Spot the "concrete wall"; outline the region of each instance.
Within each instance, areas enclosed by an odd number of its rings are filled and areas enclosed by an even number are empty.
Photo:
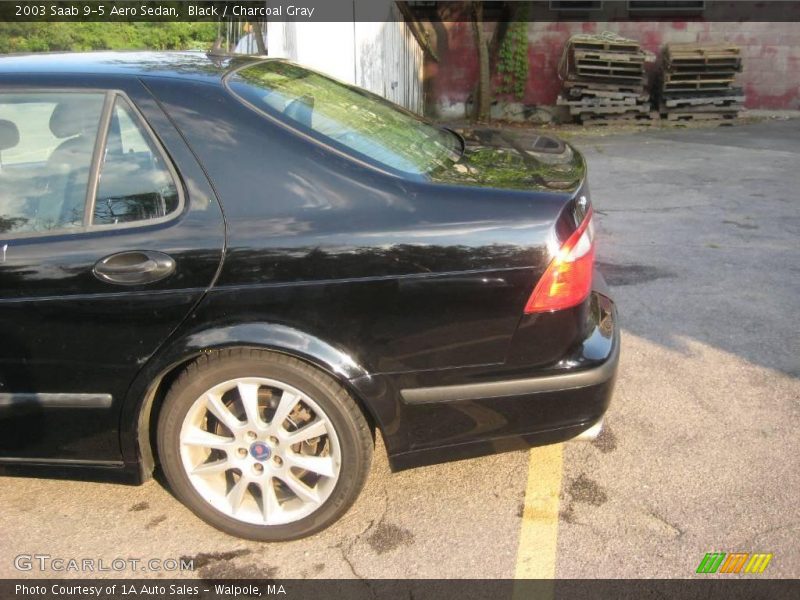
[[[738,84],[745,88],[747,108],[795,110],[800,109],[800,22],[746,23],[697,21],[620,21],[615,22],[533,22],[528,25],[529,55],[529,78],[522,103],[530,105],[554,105],[560,86],[557,70],[565,42],[574,33],[597,33],[608,31],[639,40],[644,49],[660,56],[664,43],[732,43],[742,46],[744,70],[738,77]],[[427,61],[428,95],[427,106],[443,118],[460,118],[464,116],[465,103],[473,91],[477,81],[477,66],[472,24],[468,22],[442,23],[438,46],[439,62]],[[487,22],[486,29],[493,30],[495,25]],[[654,63],[647,67],[654,70]]]

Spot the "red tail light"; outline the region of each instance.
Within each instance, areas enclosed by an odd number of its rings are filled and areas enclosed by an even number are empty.
[[[569,308],[581,303],[587,297],[591,290],[595,251],[593,239],[592,210],[590,206],[579,228],[564,242],[557,255],[548,266],[531,295],[525,307],[525,314],[540,312],[549,312]]]

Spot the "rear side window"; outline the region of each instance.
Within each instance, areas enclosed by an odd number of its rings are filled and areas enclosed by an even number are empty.
[[[0,235],[31,235],[85,230],[93,226],[108,226],[141,223],[163,218],[177,211],[180,206],[180,194],[176,179],[146,126],[125,98],[118,94],[98,92],[33,92],[0,94]]]
[[[33,233],[82,227],[92,158],[106,95],[99,93],[17,93],[0,95],[0,233]]]
[[[93,224],[102,225],[126,223],[162,218],[176,210],[179,204],[178,188],[161,154],[157,149],[130,106],[124,99],[118,97],[115,101],[109,128],[103,162],[100,169],[93,219]]]
[[[394,104],[364,90],[339,82],[321,74],[291,63],[269,60],[235,71],[227,80],[228,87],[235,95],[256,108],[308,131],[325,142],[332,142],[353,153],[357,153],[383,166],[406,173],[422,175],[458,160],[462,150],[460,137],[450,131],[440,128]]]

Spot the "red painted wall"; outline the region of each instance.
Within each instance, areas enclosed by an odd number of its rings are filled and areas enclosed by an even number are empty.
[[[800,110],[800,22],[771,23],[752,23],[689,21],[622,21],[617,22],[533,22],[528,25],[529,55],[529,78],[522,103],[532,105],[554,105],[560,88],[558,65],[565,43],[573,33],[610,31],[639,41],[644,49],[659,57],[665,43],[734,43],[742,48],[744,68],[736,83],[745,89],[747,108]],[[438,63],[428,60],[425,73],[430,79],[428,104],[442,116],[451,117],[463,116],[463,106],[474,89],[477,78],[477,58],[474,44],[472,24],[467,22],[442,23],[447,39],[438,45],[440,59]],[[492,31],[495,25],[487,22],[486,29]],[[655,63],[648,63],[648,70],[656,69]]]

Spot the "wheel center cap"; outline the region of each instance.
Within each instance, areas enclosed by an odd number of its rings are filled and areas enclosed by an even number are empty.
[[[270,447],[265,443],[261,441],[257,441],[250,445],[250,453],[253,458],[259,461],[265,461],[269,459],[272,453]]]

